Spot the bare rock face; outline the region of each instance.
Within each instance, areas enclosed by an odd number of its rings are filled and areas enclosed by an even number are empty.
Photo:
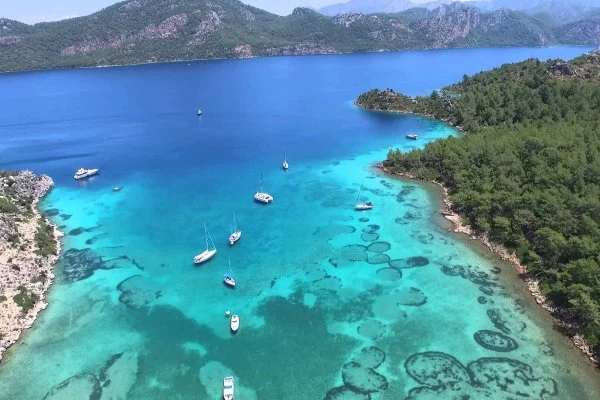
[[[182,27],[188,23],[188,15],[184,13],[171,16],[165,20],[157,26],[151,25],[147,27],[134,38],[137,39],[158,39],[167,38],[173,36],[177,33],[179,28]]]
[[[241,58],[252,58],[253,56],[252,50],[252,46],[248,44],[244,45],[240,45],[235,47],[234,51],[236,55],[236,57]]]
[[[461,9],[449,15],[446,7],[441,7],[437,17],[422,20],[417,24],[417,30],[425,32],[425,36],[433,42],[432,48],[443,48],[447,46],[458,39],[463,39],[467,37],[471,31],[478,27],[480,23],[480,10],[473,8],[467,8]]]
[[[221,17],[217,11],[211,10],[206,17],[203,18],[201,22],[197,28],[195,33],[192,39],[188,42],[188,46],[198,46],[203,44],[210,36],[212,34],[219,29],[222,23]]]
[[[127,35],[123,34],[107,40],[103,40],[95,39],[87,41],[77,45],[70,46],[62,50],[62,55],[73,55],[79,53],[88,53],[110,48],[120,48],[135,45],[135,43],[145,40],[158,39],[166,39],[177,35],[180,29],[188,23],[188,18],[187,14],[183,13],[169,17],[157,25],[152,24],[146,27],[138,33],[131,35]]]
[[[357,22],[363,21],[367,19],[367,15],[360,13],[347,13],[343,14],[340,14],[333,17],[333,22],[337,24],[345,27],[349,27]]]
[[[550,75],[559,76],[571,76],[575,75],[575,71],[574,69],[570,64],[562,62],[558,62],[550,67],[548,71]]]
[[[21,42],[23,38],[22,36],[12,35],[13,36],[8,36],[0,37],[0,44],[5,45],[17,44],[17,43]]]
[[[263,54],[272,56],[275,55],[284,56],[296,55],[319,54],[336,54],[338,53],[333,47],[321,44],[315,43],[307,43],[303,44],[284,46],[278,47],[265,49]]]

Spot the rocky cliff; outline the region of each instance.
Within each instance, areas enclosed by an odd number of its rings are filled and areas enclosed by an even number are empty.
[[[38,202],[53,185],[52,179],[45,175],[37,176],[29,171],[17,173],[0,172],[0,360],[5,350],[19,339],[22,331],[30,327],[40,311],[46,307],[45,296],[54,278],[53,268],[58,259],[60,234],[37,209]]]

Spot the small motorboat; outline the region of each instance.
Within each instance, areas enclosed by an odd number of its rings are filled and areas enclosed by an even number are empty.
[[[194,257],[194,264],[201,264],[209,260],[214,257],[217,252],[216,246],[215,246],[213,241],[206,227],[206,224],[204,224],[206,241],[206,250],[199,254]],[[209,246],[209,240],[212,245],[213,246]]]
[[[231,331],[235,333],[236,332],[238,331],[240,322],[239,317],[239,315],[233,315],[231,316],[230,325]]]
[[[79,180],[87,178],[96,175],[99,171],[99,169],[87,169],[81,168],[76,171],[76,172],[74,176],[74,179]]]
[[[226,400],[233,400],[234,398],[234,378],[232,377],[225,377],[223,383],[223,399]]]
[[[261,178],[258,190],[255,194],[254,196],[254,200],[261,203],[266,204],[270,204],[273,200],[273,196],[265,192],[264,193],[263,184],[262,172],[261,174]]]
[[[198,109],[197,114],[197,116],[201,116],[203,115],[203,111],[200,109]]]
[[[406,138],[412,140],[417,140],[419,139],[419,135],[415,134],[410,134],[406,135]]]
[[[231,313],[228,309],[225,313],[225,316],[230,317]]]
[[[118,192],[122,190],[122,188],[118,186],[116,187],[114,187],[112,191],[114,192]]]

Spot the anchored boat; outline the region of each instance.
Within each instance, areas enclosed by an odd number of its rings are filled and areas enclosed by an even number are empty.
[[[286,151],[284,149],[284,159],[282,164],[282,168],[285,170],[288,170],[289,166],[289,165],[287,161]]]
[[[206,224],[204,224],[206,243],[206,250],[199,254],[194,257],[194,264],[201,264],[213,258],[217,251],[216,247],[206,227]],[[209,240],[212,245],[213,246],[209,246]]]
[[[405,136],[407,137],[406,138],[410,139],[411,140],[417,140],[419,139],[419,135],[415,134],[409,134]]]
[[[258,191],[255,193],[254,198],[255,201],[265,204],[270,204],[273,200],[273,196],[266,192],[264,192],[263,183],[263,177],[261,172],[261,179],[259,185]]]
[[[232,377],[225,377],[223,383],[223,399],[226,400],[233,400],[234,398],[234,378]]]
[[[361,184],[361,189],[358,195],[355,205],[355,210],[360,211],[364,211],[373,209],[374,205],[372,202],[368,201],[361,201],[362,193],[364,187]]]
[[[90,177],[96,175],[99,171],[99,169],[87,169],[81,168],[76,171],[76,172],[74,176],[74,179],[79,180]]]
[[[239,315],[232,315],[230,322],[230,327],[232,332],[236,333],[238,331],[240,322],[239,317]]]
[[[234,227],[231,234],[229,238],[229,245],[233,245],[241,238],[242,232],[240,229],[238,229],[235,213],[234,214]],[[231,229],[231,224],[230,227]]]
[[[229,264],[229,272],[226,274],[225,274],[223,279],[226,286],[228,286],[232,288],[235,288],[236,284],[236,282],[233,276],[231,269],[230,259],[228,260]]]

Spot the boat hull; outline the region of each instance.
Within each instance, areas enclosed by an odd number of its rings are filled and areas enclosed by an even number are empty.
[[[273,201],[273,197],[267,193],[259,193],[261,192],[254,194],[254,200],[260,203],[267,204],[271,203]]]
[[[226,400],[233,400],[234,398],[234,378],[232,377],[225,377],[223,383],[223,399]]]
[[[356,207],[355,205],[355,210],[358,211],[363,211],[372,210],[374,206],[370,205],[357,205]]]
[[[225,285],[231,288],[235,288],[236,287],[236,283],[235,280],[231,279],[231,280],[224,279],[224,281]]]
[[[214,257],[217,251],[218,250],[207,250],[202,253],[194,257],[194,263],[196,264],[200,264],[204,263],[208,261]]]
[[[76,180],[80,180],[84,179],[97,175],[99,171],[99,169],[94,169],[90,170],[87,170],[85,174],[75,175],[74,174],[74,179]]]
[[[239,329],[239,317],[238,315],[234,315],[231,317],[230,328],[233,333],[236,333]]]
[[[230,235],[229,239],[229,243],[230,245],[234,245],[236,242],[240,240],[242,233],[241,231],[237,231]]]

